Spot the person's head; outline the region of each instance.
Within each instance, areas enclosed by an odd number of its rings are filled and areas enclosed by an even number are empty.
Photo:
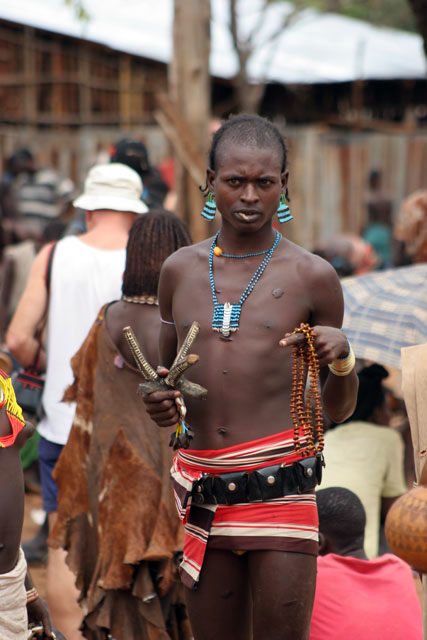
[[[359,384],[356,408],[355,411],[348,421],[363,421],[386,425],[390,419],[389,399],[387,390],[383,385],[383,380],[387,378],[389,374],[385,368],[378,364],[373,364],[360,370],[358,374]]]
[[[412,193],[406,198],[402,202],[395,227],[394,235],[395,239],[402,243],[408,257],[415,263],[423,263],[427,262],[427,189],[421,189]]]
[[[122,294],[128,296],[138,296],[143,294],[156,296],[161,266],[167,257],[182,247],[192,243],[189,230],[185,223],[172,213],[164,210],[153,210],[148,213],[136,219],[130,230],[126,251],[126,263],[122,287]]]
[[[20,173],[33,173],[35,169],[34,164],[33,156],[30,150],[26,148],[21,148],[12,154],[7,160],[7,171],[14,176],[18,176]]]
[[[163,208],[163,204],[169,191],[167,183],[162,178],[162,177],[155,172],[151,174],[146,174],[144,181],[144,186],[143,199],[149,208],[150,210],[155,209]]]
[[[103,165],[96,165],[91,168],[85,181],[83,193],[73,201],[73,205],[84,210],[89,214],[93,212],[114,212],[118,214],[145,214],[148,210],[147,206],[141,200],[143,186],[140,178],[137,173],[130,168],[122,164],[114,163]],[[88,222],[88,229],[92,226]]]
[[[256,230],[271,220],[278,207],[281,195],[286,193],[288,173],[287,168],[287,151],[284,138],[276,126],[267,120],[256,115],[243,114],[232,118],[225,122],[214,134],[209,154],[209,167],[207,171],[207,186],[209,191],[214,193],[217,207],[226,223],[236,225],[242,230]]]
[[[323,251],[322,257],[325,257],[334,267],[333,260],[337,260],[337,265],[341,262],[350,273],[341,275],[358,275],[369,272],[377,266],[378,260],[375,254],[373,247],[361,237],[352,233],[340,233],[334,235],[325,242],[321,247]]]
[[[138,173],[142,180],[150,170],[150,165],[148,151],[144,143],[130,138],[122,138],[113,147],[110,153],[110,162],[115,163],[121,163],[128,166]]]
[[[329,247],[327,246],[321,246],[313,249],[312,253],[319,256],[331,264],[334,268],[339,278],[346,277],[353,275],[354,271],[353,267],[349,260],[344,256],[338,254],[334,249]]]
[[[351,551],[363,550],[366,519],[365,510],[359,498],[351,491],[342,487],[331,487],[324,489],[320,489],[316,493],[319,521],[319,554],[335,553],[341,555],[351,555]]]

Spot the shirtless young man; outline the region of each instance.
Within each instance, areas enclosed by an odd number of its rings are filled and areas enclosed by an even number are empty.
[[[286,463],[281,482],[292,489],[291,474],[301,455],[294,451],[290,401],[292,385],[292,349],[288,348],[304,338],[290,333],[302,323],[309,323],[315,330],[315,348],[319,358],[324,411],[337,423],[352,414],[357,397],[357,377],[352,369],[345,376],[331,374],[327,365],[349,354],[349,346],[340,328],[343,316],[343,298],[338,278],[330,265],[284,238],[278,238],[271,223],[287,187],[286,150],[281,133],[269,122],[256,116],[239,116],[222,125],[213,138],[206,180],[223,220],[216,243],[212,238],[177,252],[164,263],[159,286],[159,302],[163,322],[160,341],[161,362],[169,367],[193,320],[199,322],[201,328],[193,349],[201,358],[187,377],[209,389],[206,401],[186,399],[188,421],[195,434],[189,449],[179,451],[173,470],[177,498],[186,527],[182,578],[185,584],[188,610],[196,640],[307,640],[315,588],[318,531],[314,492],[285,491],[277,498],[254,501],[243,499],[237,505],[221,504],[219,485],[230,503],[233,492],[240,492],[239,471]],[[226,336],[212,328],[214,307],[213,286],[219,305],[238,302],[263,259],[268,263],[242,305],[240,319],[234,307],[231,322],[239,328]],[[175,400],[180,394],[173,390],[153,393],[145,398],[147,410],[160,427],[175,425],[178,415]],[[208,499],[209,488],[196,482],[202,473],[229,473],[224,483],[215,480],[215,499]],[[263,487],[279,481],[275,471],[268,471]],[[214,244],[222,249],[223,255],[213,255]],[[190,502],[182,490],[194,490]],[[224,309],[218,307],[220,329]],[[210,278],[209,257],[212,251],[212,273]],[[203,500],[195,497],[200,490]]]

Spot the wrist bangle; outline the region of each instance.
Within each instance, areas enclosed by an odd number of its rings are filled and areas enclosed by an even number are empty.
[[[36,600],[37,598],[38,600],[39,595],[36,589],[36,588],[33,587],[32,589],[26,591],[27,605]]]
[[[355,366],[356,358],[349,342],[349,354],[344,358],[336,359],[330,364],[327,365],[331,373],[337,376],[345,376],[349,375]]]

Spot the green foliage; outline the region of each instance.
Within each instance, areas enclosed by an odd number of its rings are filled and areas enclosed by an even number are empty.
[[[82,22],[88,22],[91,20],[91,16],[85,8],[83,0],[64,0],[66,5],[72,9],[76,17]]]
[[[321,11],[328,11],[342,14],[350,17],[367,21],[380,26],[386,26],[411,31],[416,31],[416,22],[410,6],[407,0],[293,0],[293,4],[300,9],[309,8],[315,8]],[[284,0],[269,0],[277,2]]]

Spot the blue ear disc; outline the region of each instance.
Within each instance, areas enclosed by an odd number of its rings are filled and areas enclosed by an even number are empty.
[[[208,198],[203,209],[201,213],[201,216],[205,218],[206,220],[211,221],[214,219],[216,212],[216,205],[215,200],[213,194],[209,191]]]
[[[290,212],[289,206],[286,203],[285,195],[282,194],[280,198],[279,208],[278,206],[277,213],[278,219],[280,223],[284,223],[289,221],[293,219],[293,217]]]

